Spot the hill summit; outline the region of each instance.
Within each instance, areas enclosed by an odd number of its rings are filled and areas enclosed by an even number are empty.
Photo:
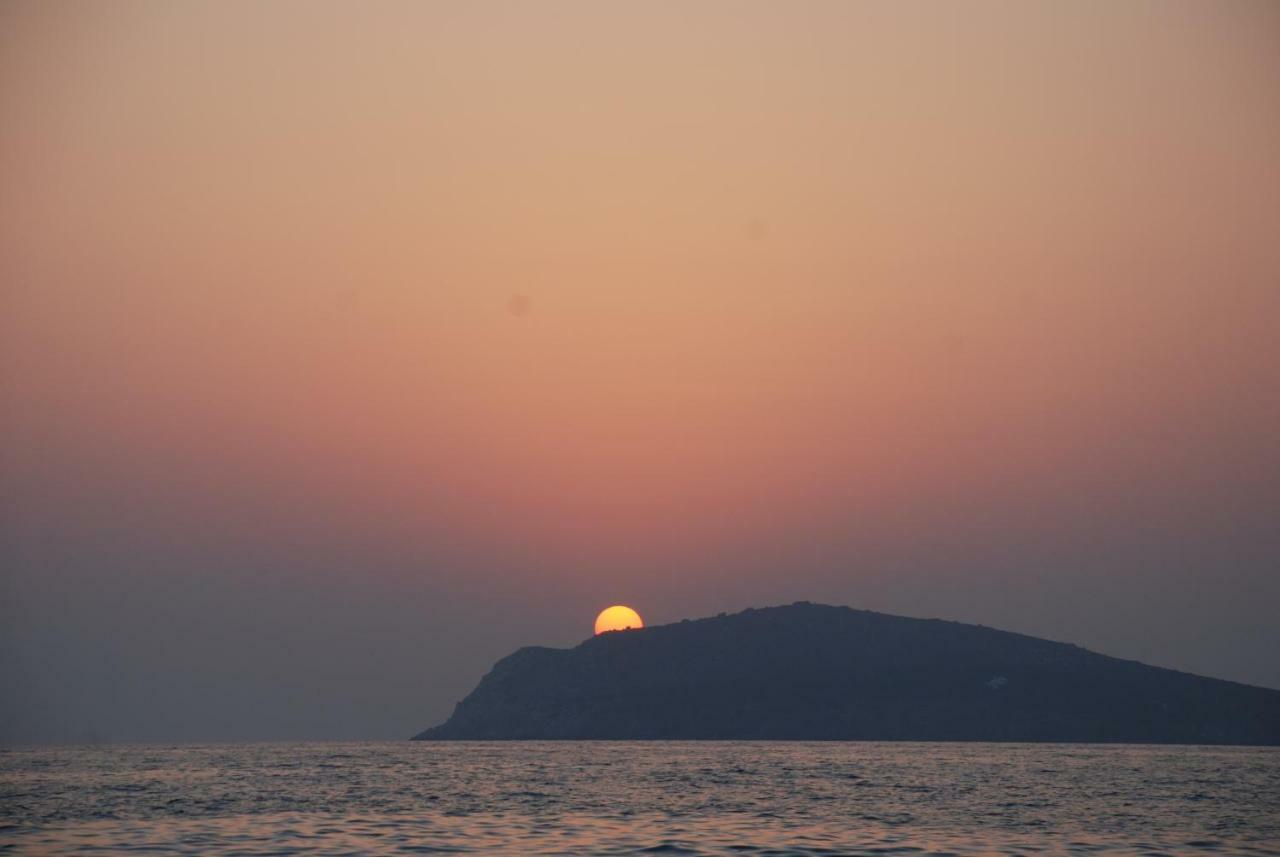
[[[730,739],[1102,742],[1229,744],[1280,744],[1280,691],[1202,677],[1102,655],[1071,645],[959,622],[907,618],[848,608],[801,603],[596,636],[570,649],[526,647],[499,661],[445,723],[414,736],[418,740],[547,739]]]

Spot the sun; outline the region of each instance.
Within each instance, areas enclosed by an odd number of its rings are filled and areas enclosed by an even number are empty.
[[[619,605],[611,606],[600,612],[595,621],[595,634],[598,635],[605,632],[632,629],[640,629],[644,627],[643,622],[639,614],[630,607]]]

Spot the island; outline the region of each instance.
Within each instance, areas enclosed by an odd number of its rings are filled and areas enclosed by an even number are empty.
[[[1280,745],[1280,691],[1199,676],[1095,653],[1077,646],[960,622],[902,617],[855,609],[802,602],[673,624],[600,634],[570,649],[525,647],[497,662],[445,723],[419,733],[414,740],[652,739],[1077,742]]]

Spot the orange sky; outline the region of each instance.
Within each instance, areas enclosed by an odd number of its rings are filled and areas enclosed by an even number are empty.
[[[940,546],[1040,540],[1076,549],[1109,532],[1197,532],[1214,545],[1276,497],[1280,457],[1280,17],[1271,3],[581,3],[171,4],[8,3],[0,14],[0,271],[4,292],[2,399],[14,545],[28,574],[42,567],[40,533],[275,541],[279,551],[311,538],[412,557],[443,549],[469,569],[502,566],[494,581],[554,579],[605,605],[657,578],[684,586],[689,565],[720,587],[748,558],[818,551],[855,578],[851,557],[909,557],[924,539]],[[444,560],[429,573],[440,581],[463,573]]]

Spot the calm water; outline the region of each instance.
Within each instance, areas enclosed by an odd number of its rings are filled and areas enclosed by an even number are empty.
[[[1021,745],[812,743],[576,743],[404,744],[133,746],[0,750],[0,850],[24,853],[128,851],[243,854],[469,851],[716,854],[1047,853],[1063,852],[1280,854],[1280,749]]]

